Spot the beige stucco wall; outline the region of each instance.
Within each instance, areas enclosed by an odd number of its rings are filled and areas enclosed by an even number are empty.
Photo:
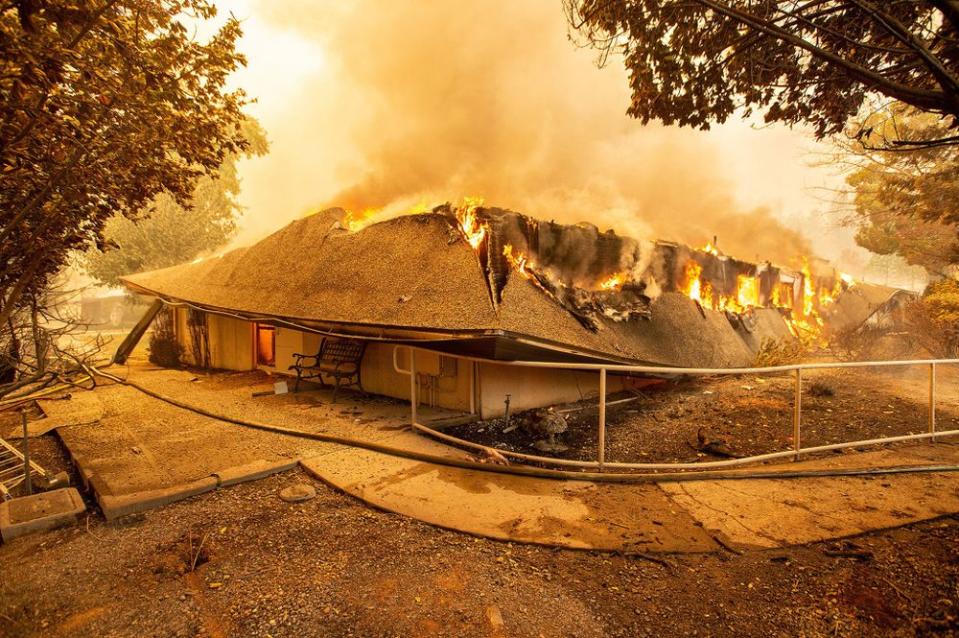
[[[555,370],[540,368],[528,368],[483,362],[479,364],[480,416],[485,419],[501,416],[505,413],[505,395],[510,393],[510,410],[512,412],[598,397],[599,372],[580,372],[568,370]],[[625,386],[623,378],[607,375],[607,395],[623,390]]]
[[[288,373],[289,367],[294,364],[295,360],[293,356],[294,353],[308,354],[316,354],[317,347],[306,347],[304,340],[305,337],[309,336],[300,331],[283,327],[276,327],[275,332],[275,368],[276,372],[284,374]]]
[[[211,364],[213,368],[232,370],[249,370],[254,368],[253,333],[253,323],[229,317],[207,314],[209,334]],[[175,327],[177,339],[183,350],[183,362],[195,366],[192,348],[192,344],[187,320],[188,312],[186,308],[175,308]]]
[[[433,352],[416,349],[415,360],[418,382],[418,396],[420,405],[429,405],[431,400],[430,386],[432,386],[432,401],[434,406],[467,412],[470,408],[470,362]],[[410,380],[408,375],[397,373],[393,366],[393,344],[372,343],[367,347],[362,369],[364,390],[408,401],[410,394]],[[401,347],[398,352],[397,363],[401,369],[409,369],[409,348]]]
[[[209,330],[212,367],[219,369],[238,370],[249,370],[254,368],[253,324],[247,321],[215,315],[207,315]]]

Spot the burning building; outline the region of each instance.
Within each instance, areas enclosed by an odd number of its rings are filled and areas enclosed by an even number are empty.
[[[414,346],[419,396],[437,406],[479,413],[484,419],[502,413],[507,393],[514,411],[580,399],[595,387],[595,374],[505,365],[510,361],[618,363],[681,367],[733,367],[749,365],[764,339],[791,339],[820,329],[822,309],[850,284],[836,274],[814,278],[807,267],[793,273],[767,263],[757,265],[727,257],[711,246],[699,251],[678,244],[637,241],[587,224],[561,225],[467,200],[461,207],[446,206],[371,224],[341,209],[327,210],[297,221],[252,246],[199,262],[124,277],[124,284],[134,292],[162,299],[172,309],[176,336],[195,359],[197,325],[208,353],[193,363],[234,370],[262,369],[287,374],[296,353],[316,354],[323,339],[352,339],[366,343],[359,369],[364,391],[405,399],[410,395],[408,345]],[[629,384],[627,377],[610,376],[610,393]]]

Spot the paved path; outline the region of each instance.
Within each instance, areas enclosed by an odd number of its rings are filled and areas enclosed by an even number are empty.
[[[302,466],[328,483],[375,506],[460,531],[507,540],[621,551],[703,552],[716,547],[716,539],[726,544],[767,548],[848,536],[959,512],[959,473],[944,473],[830,478],[718,480],[626,485],[563,481],[493,474],[390,458],[348,449],[322,457],[301,459]],[[790,464],[782,469],[816,469],[886,465],[959,463],[959,445],[941,444],[904,450],[849,454],[837,459]]]

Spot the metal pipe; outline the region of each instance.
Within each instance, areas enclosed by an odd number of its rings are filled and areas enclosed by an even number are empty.
[[[602,471],[605,461],[606,423],[606,370],[602,367],[599,374],[599,406],[598,429],[598,465],[599,471]]]
[[[635,372],[662,375],[730,375],[765,374],[794,371],[798,369],[805,370],[909,366],[913,365],[944,364],[942,365],[959,364],[959,359],[922,359],[918,360],[849,362],[825,362],[762,367],[720,368],[690,368],[642,365],[573,363],[545,361],[494,361],[498,365],[538,368],[583,370],[597,371],[603,369],[612,372]],[[479,362],[485,359],[473,358]]]
[[[415,354],[413,348],[409,347],[410,359],[409,367],[410,375],[410,391],[411,413],[411,425],[415,425],[417,422],[417,404],[418,400],[417,395],[417,377],[415,367]]]
[[[403,348],[404,347],[411,350],[408,346],[404,346],[394,345],[392,352],[393,368],[398,374],[407,375],[411,374],[411,371],[408,369],[404,369],[399,367],[397,356],[399,348]]]
[[[929,368],[929,412],[928,416],[929,432],[931,434],[935,434],[936,430],[936,363],[930,363]],[[935,442],[935,437],[933,437],[931,441]]]
[[[795,459],[798,460],[801,452],[801,406],[802,398],[801,394],[802,374],[802,370],[798,369],[795,372],[794,412],[793,419],[793,447],[795,451]]]
[[[30,462],[28,424],[28,420],[26,410],[21,411],[23,435],[23,448],[24,486],[26,495],[32,495],[32,470]]]
[[[470,374],[469,399],[469,411],[471,415],[476,415],[476,372],[475,368],[476,364],[472,361],[468,361]]]

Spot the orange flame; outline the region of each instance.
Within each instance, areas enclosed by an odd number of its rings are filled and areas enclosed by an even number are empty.
[[[599,289],[609,291],[619,290],[625,282],[625,275],[621,273],[615,273],[599,283]]]
[[[479,221],[476,211],[484,202],[483,198],[479,197],[464,197],[463,205],[456,209],[456,217],[466,240],[474,250],[479,248],[487,234],[487,229],[486,225]]]
[[[760,307],[760,285],[759,278],[754,276],[740,275],[737,278],[737,298],[738,304],[741,308],[756,307]]]
[[[341,222],[342,226],[351,232],[359,231],[377,221],[377,217],[388,217],[419,214],[425,213],[429,211],[429,206],[425,201],[421,201],[417,204],[399,212],[393,212],[388,215],[383,214],[387,212],[385,208],[368,207],[357,213],[348,209]]]
[[[524,255],[520,254],[514,255],[513,250],[513,246],[510,244],[506,244],[503,249],[503,254],[516,271],[525,277],[529,277],[530,276],[526,268],[528,261]]]
[[[347,211],[345,216],[342,221],[342,225],[351,232],[360,230],[369,224],[373,216],[380,212],[383,209],[371,208],[367,208],[357,214],[352,211]]]
[[[702,273],[702,268],[695,260],[690,260],[687,264],[685,270],[685,280],[682,286],[682,290],[689,298],[703,304],[701,275]]]

